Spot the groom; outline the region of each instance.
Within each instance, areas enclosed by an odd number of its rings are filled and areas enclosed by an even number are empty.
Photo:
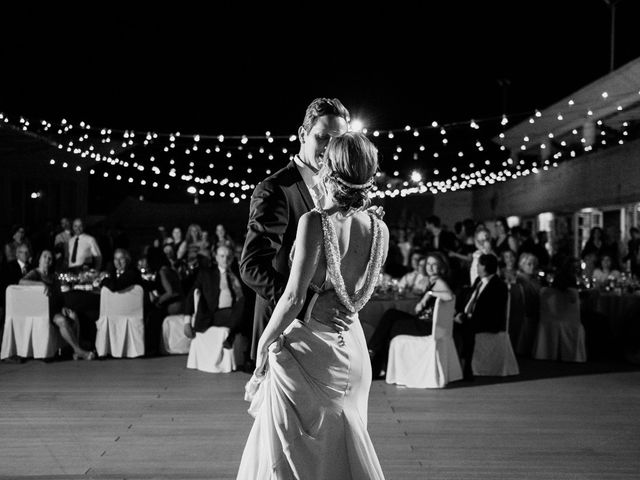
[[[323,161],[324,152],[330,139],[348,132],[349,112],[338,99],[316,98],[307,108],[303,123],[298,130],[298,138],[300,142],[300,151],[288,165],[258,184],[251,199],[247,234],[240,264],[241,278],[256,293],[251,358],[255,359],[257,344],[278,300],[284,291],[289,275],[289,257],[296,235],[298,220],[302,215],[316,207],[324,207],[325,189],[317,175]],[[331,318],[332,311],[337,309],[333,321],[338,327],[349,328],[348,312],[332,293],[319,296],[313,308],[321,318]],[[306,304],[299,318],[304,316]]]

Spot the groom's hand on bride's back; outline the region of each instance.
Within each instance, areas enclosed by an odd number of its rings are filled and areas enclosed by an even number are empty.
[[[318,297],[312,309],[311,316],[318,321],[334,328],[338,333],[349,329],[354,320],[353,316],[356,315],[348,311],[340,302],[333,290],[328,290],[321,293]]]

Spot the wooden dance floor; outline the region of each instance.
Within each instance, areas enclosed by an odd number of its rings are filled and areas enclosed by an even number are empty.
[[[66,361],[47,363],[32,360],[24,364],[0,364],[0,479],[221,479],[234,478],[252,421],[242,397],[247,373],[211,374],[185,370],[186,356],[85,362]],[[403,390],[376,380],[371,388],[369,428],[387,479],[640,479],[640,370],[624,364],[594,364],[578,365],[549,362],[521,361],[522,375],[509,380],[484,378],[471,383],[455,383],[445,390]]]

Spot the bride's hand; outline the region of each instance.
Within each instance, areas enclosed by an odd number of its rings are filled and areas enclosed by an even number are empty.
[[[256,356],[256,367],[254,371],[254,376],[263,376],[266,372],[268,357],[268,347],[259,347]]]

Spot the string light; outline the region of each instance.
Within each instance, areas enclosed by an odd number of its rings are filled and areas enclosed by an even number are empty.
[[[268,130],[265,137],[242,135],[183,135],[179,132],[168,134],[115,130],[105,128],[90,130],[91,126],[81,121],[76,128],[65,119],[58,123],[43,120],[33,125],[22,117],[19,123],[20,129],[53,136],[52,141],[54,146],[75,156],[82,162],[90,161],[105,166],[130,169],[140,172],[145,171],[145,164],[154,163],[152,171],[155,175],[167,175],[177,180],[196,182],[200,184],[212,183],[215,179],[208,175],[196,175],[197,169],[207,165],[213,170],[213,163],[207,162],[200,166],[201,159],[189,167],[189,173],[178,173],[176,169],[164,169],[168,159],[157,160],[157,152],[174,150],[178,147],[178,141],[191,143],[184,145],[185,155],[215,155],[222,154],[227,160],[237,162],[234,151],[250,148],[240,159],[275,159],[273,147],[286,155],[289,151],[278,144],[277,139],[292,142],[298,139],[296,135],[273,136]],[[402,143],[395,146],[394,161],[400,161],[400,155],[409,149],[406,160],[426,160],[421,154],[426,154],[436,162],[440,156],[438,151],[429,150],[424,144],[412,147],[408,141],[432,130],[439,132],[448,157],[454,156],[459,159],[475,152],[482,152],[486,149],[478,139],[470,142],[467,135],[468,146],[461,148],[460,139],[455,139],[452,150],[448,145],[452,140],[446,137],[448,129],[454,130],[466,125],[477,131],[483,121],[472,120],[465,122],[458,122],[442,125],[435,121],[428,126],[418,127],[407,125],[400,129],[384,130],[375,129],[372,133],[373,137],[393,139],[398,135]],[[522,167],[520,174],[513,174],[508,171],[494,170],[483,177],[477,172],[462,173],[459,180],[455,175],[432,184],[425,189],[439,192],[486,184],[532,173],[537,166]],[[393,186],[386,189],[376,189],[376,195],[411,194],[412,190]],[[542,150],[549,150],[549,144],[526,135],[525,143],[536,143]],[[608,145],[606,139],[614,140],[608,143],[623,143],[621,138],[611,138],[602,131],[603,145]],[[119,158],[123,151],[136,148],[136,152],[128,152],[128,157],[137,161],[129,162]],[[494,120],[504,128],[510,121],[506,114]],[[532,120],[545,116],[538,109],[526,118]],[[581,137],[582,150],[587,152],[593,149]],[[232,189],[240,187],[240,183],[228,182],[223,188]],[[572,99],[568,104],[576,113],[580,108]],[[558,121],[565,121],[564,112],[555,112]],[[134,177],[117,174],[118,178],[123,178],[132,183]],[[553,152],[553,159],[562,158],[562,151]],[[152,155],[144,154],[146,148],[153,148],[156,152]],[[241,170],[250,174],[259,172],[246,167]],[[10,122],[5,114],[0,114],[0,121]],[[506,151],[505,145],[500,144],[497,148],[501,153]],[[213,142],[217,140],[217,144],[210,144],[199,148],[200,143]],[[83,170],[79,164],[71,166],[78,172]],[[511,162],[498,161],[493,165],[500,166]],[[51,158],[50,165],[59,165],[55,158]],[[593,116],[593,110],[587,109],[586,116]],[[498,138],[504,142],[504,132],[500,132]],[[614,100],[609,93],[601,98]],[[575,149],[569,154],[573,159],[577,154]],[[169,158],[169,165],[175,165],[175,159]],[[226,165],[227,171],[233,171],[233,165]],[[398,178],[399,186],[408,180]],[[550,131],[547,135],[550,140],[555,137]],[[566,147],[566,142],[562,139],[559,146]],[[64,162],[61,168],[69,168],[68,162]],[[618,112],[623,106],[616,101]],[[433,168],[433,174],[438,175],[439,169]],[[272,169],[266,169],[265,174],[270,175]],[[526,151],[528,146],[522,145],[521,150]],[[575,129],[571,132],[577,136],[579,132]],[[626,129],[621,135],[628,136]],[[108,177],[108,173],[103,171],[103,176]],[[148,182],[138,181],[143,186]],[[486,166],[492,164],[485,159]],[[416,183],[411,173],[410,179]],[[380,150],[388,147],[378,146]],[[92,175],[96,169],[91,168]]]

